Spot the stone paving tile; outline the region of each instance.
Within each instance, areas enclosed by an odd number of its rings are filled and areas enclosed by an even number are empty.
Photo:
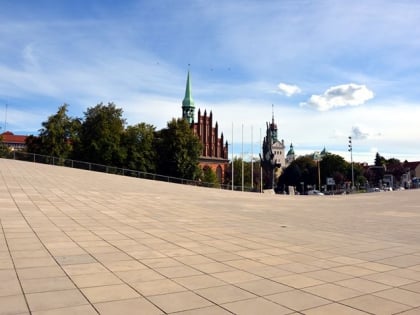
[[[296,311],[303,311],[312,308],[331,303],[331,302],[323,298],[314,295],[309,293],[298,290],[291,290],[293,291],[288,291],[271,295],[264,297],[270,300],[281,305]]]
[[[115,284],[117,285],[112,285],[93,287],[83,288],[81,289],[84,295],[88,298],[91,303],[95,303],[109,301],[117,300],[130,299],[135,298],[140,296],[139,294],[126,284]]]
[[[211,307],[207,307],[196,309],[172,313],[170,314],[183,315],[231,315],[232,313],[226,310],[219,306],[209,306]]]
[[[79,290],[73,289],[71,290],[51,291],[47,292],[33,293],[26,294],[27,301],[32,312],[46,310],[82,305],[89,304],[85,297],[81,294]]]
[[[0,297],[0,314],[29,314],[29,311],[26,304],[25,299],[23,295],[12,295],[8,296]]]
[[[143,269],[147,269],[147,266],[143,264],[136,260],[125,260],[119,261],[121,260],[115,261],[111,261],[103,262],[103,265],[107,268],[113,272],[121,271],[138,270]]]
[[[148,298],[151,302],[167,313],[170,313],[182,311],[194,309],[201,308],[208,306],[212,306],[213,304],[207,300],[190,291],[182,292],[167,294],[152,296]]]
[[[193,268],[186,265],[181,265],[179,266],[168,267],[160,268],[156,268],[155,271],[167,277],[172,278],[185,277],[187,276],[200,275],[203,273]]]
[[[416,315],[420,314],[420,308],[417,308],[413,309],[399,313],[397,314],[400,315]]]
[[[172,258],[166,257],[160,257],[162,258],[158,258],[142,259],[141,261],[143,264],[151,268],[162,268],[167,267],[178,266],[182,265],[182,263]]]
[[[330,283],[320,285],[306,288],[302,290],[308,292],[321,297],[334,301],[338,301],[362,295],[363,293],[355,290],[337,285]]]
[[[175,281],[185,287],[191,290],[193,290],[212,287],[224,285],[225,283],[222,281],[218,279],[208,275],[194,275],[192,276],[176,278]]]
[[[372,295],[364,295],[362,296],[342,301],[339,303],[370,313],[382,315],[389,314],[395,314],[410,309],[411,307],[407,305],[402,304],[386,299]]]
[[[0,297],[3,296],[18,295],[22,293],[22,292],[19,280],[15,277],[5,279],[0,282]],[[1,278],[1,273],[0,275],[0,280]]]
[[[235,269],[234,268],[225,264],[218,262],[215,262],[211,263],[197,265],[194,265],[194,268],[203,272],[204,273],[219,273],[228,271],[232,271]]]
[[[36,279],[52,277],[62,277],[67,275],[64,272],[59,266],[55,265],[55,266],[40,267],[30,268],[17,269],[17,273],[18,273],[20,279]]]
[[[132,287],[143,295],[147,297],[148,296],[159,295],[178,292],[187,291],[186,288],[169,279],[163,279],[157,280],[131,283]]]
[[[62,308],[46,310],[32,312],[32,315],[86,315],[97,315],[97,311],[90,305],[80,305],[82,306],[77,306]]]
[[[248,299],[256,297],[255,295],[251,293],[234,286],[230,285],[225,285],[223,286],[213,287],[195,290],[196,293],[202,296],[216,304],[221,304],[241,300]]]
[[[409,279],[401,277],[396,276],[387,272],[383,272],[385,273],[376,273],[374,274],[361,277],[362,278],[367,280],[371,280],[377,282],[387,285],[392,286],[400,286],[415,282],[417,281],[413,279]]]
[[[117,284],[122,284],[122,280],[120,280],[117,276],[110,272],[102,272],[98,273],[88,274],[77,275],[71,276],[72,281],[80,288],[90,287],[103,286]]]
[[[336,282],[335,284],[339,285],[344,287],[353,289],[363,293],[371,293],[384,290],[390,288],[390,286],[373,281],[368,280],[360,278],[351,278],[353,279],[349,279]]]
[[[244,271],[238,270],[234,270],[232,271],[228,271],[224,272],[214,273],[211,275],[223,281],[230,283],[237,283],[244,282],[261,279],[261,277],[259,277],[250,273]]]
[[[148,315],[152,315],[165,314],[161,310],[145,299],[143,298],[136,298],[132,299],[113,301],[100,303],[96,303],[95,306],[98,310],[101,315],[109,315],[132,314],[137,314]]]
[[[155,280],[164,279],[164,276],[153,270],[149,269],[142,269],[138,270],[132,270],[115,272],[116,275],[124,281],[128,283],[142,282]]]
[[[418,293],[420,293],[420,282],[415,282],[417,283],[413,283],[406,285],[399,287],[402,289],[403,289],[411,291]]]
[[[309,272],[305,273],[303,273],[300,275],[320,280],[326,282],[334,282],[346,279],[352,278],[352,276],[338,272],[330,270],[318,270],[316,271]]]
[[[95,258],[90,255],[86,254],[81,254],[77,255],[69,255],[55,256],[56,261],[61,265],[70,265],[88,263],[95,263],[97,262]]]
[[[84,264],[65,265],[63,268],[67,274],[71,276],[78,275],[90,274],[94,273],[98,273],[107,271],[107,270],[104,266],[99,263],[82,263]]]
[[[331,303],[333,304],[329,304],[303,311],[303,314],[308,315],[325,315],[329,314],[340,315],[365,315],[370,314],[341,304],[335,303]]]
[[[280,268],[287,271],[295,273],[302,273],[314,271],[322,269],[321,267],[313,265],[301,263],[299,262],[291,262],[293,263],[286,264],[282,264],[278,266]]]
[[[299,274],[292,274],[290,275],[284,276],[276,278],[273,278],[272,280],[280,283],[294,288],[298,288],[298,289],[312,286],[319,285],[324,283],[323,281],[312,278]]]
[[[293,290],[293,288],[273,281],[266,279],[259,279],[261,280],[256,280],[248,282],[242,282],[235,285],[239,287],[256,295],[261,296],[271,295],[277,293]]]
[[[261,298],[255,298],[253,299],[244,300],[223,304],[222,306],[230,311],[235,314],[242,315],[246,315],[265,314],[270,315],[270,314],[274,315],[293,314],[294,312],[287,308],[277,304]]]
[[[367,275],[375,273],[375,271],[355,265],[345,265],[347,266],[343,266],[332,268],[329,270],[356,277],[358,277]]]
[[[377,296],[400,303],[408,305],[414,307],[419,307],[420,305],[420,294],[402,289],[398,288],[393,288],[391,289],[390,289],[374,293],[373,295]]]
[[[26,279],[22,279],[21,282],[23,289],[25,293],[31,293],[51,291],[62,290],[75,289],[75,285],[70,280],[68,277],[51,277],[49,278]]]

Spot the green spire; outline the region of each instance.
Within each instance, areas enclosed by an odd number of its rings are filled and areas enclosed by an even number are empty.
[[[188,71],[187,81],[186,86],[185,96],[182,103],[183,118],[188,120],[189,124],[194,122],[194,111],[195,109],[194,105],[194,101],[192,97],[191,88],[190,76],[190,72]]]

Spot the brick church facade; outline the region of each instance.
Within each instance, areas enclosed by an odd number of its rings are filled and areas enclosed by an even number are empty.
[[[215,173],[220,183],[224,182],[225,173],[229,163],[228,156],[228,144],[224,140],[223,132],[219,137],[218,123],[216,121],[214,126],[213,115],[211,111],[208,115],[206,109],[202,115],[200,108],[198,111],[198,118],[196,122],[194,122],[195,110],[194,102],[192,97],[190,75],[188,71],[185,96],[182,105],[182,117],[190,123],[191,127],[200,140],[203,146],[202,153],[199,159],[199,164],[202,169],[211,168]]]

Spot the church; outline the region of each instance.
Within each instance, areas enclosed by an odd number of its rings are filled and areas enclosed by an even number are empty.
[[[190,74],[188,70],[185,96],[182,102],[182,118],[186,119],[190,124],[191,127],[200,140],[203,147],[201,155],[199,159],[199,164],[202,169],[211,168],[215,173],[219,183],[223,183],[225,174],[229,164],[228,155],[228,143],[224,141],[223,131],[220,136],[219,135],[218,125],[217,120],[214,125],[213,115],[211,111],[207,113],[206,109],[202,115],[200,108],[198,112],[197,122],[194,118],[195,114],[195,107],[192,95]]]

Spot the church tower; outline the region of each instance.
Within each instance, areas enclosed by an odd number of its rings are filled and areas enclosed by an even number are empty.
[[[188,73],[186,87],[185,96],[182,103],[182,118],[186,119],[190,124],[194,124],[194,117],[195,111],[194,102],[191,91],[190,74],[188,70]]]
[[[219,138],[219,129],[217,121],[213,126],[213,114],[210,110],[209,115],[205,109],[203,116],[199,108],[197,121],[194,120],[195,110],[194,101],[192,97],[190,74],[189,70],[188,72],[185,96],[182,103],[182,118],[187,120],[191,127],[194,133],[199,139],[202,144],[203,149],[199,158],[199,164],[202,169],[209,168],[214,171],[218,179],[219,183],[223,183],[226,170],[229,162],[228,157],[228,145],[227,140],[225,144],[223,132]]]

